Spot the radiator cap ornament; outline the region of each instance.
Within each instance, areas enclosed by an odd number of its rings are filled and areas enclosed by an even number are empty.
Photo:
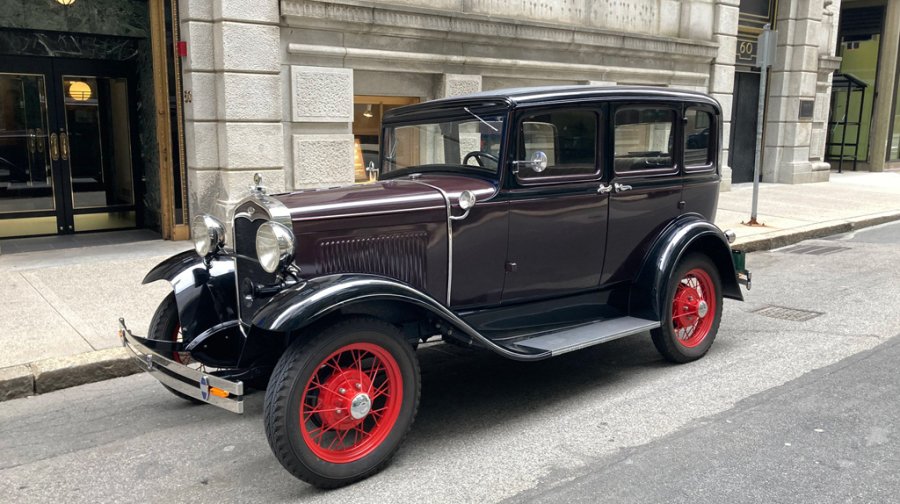
[[[251,194],[266,194],[266,188],[262,186],[262,177],[260,173],[256,172],[253,177],[253,183],[250,187]]]

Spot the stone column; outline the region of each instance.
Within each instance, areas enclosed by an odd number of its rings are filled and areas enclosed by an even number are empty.
[[[898,41],[900,41],[900,0],[889,0],[887,5],[884,26],[882,36],[882,49],[879,59],[878,75],[875,87],[877,91],[873,105],[872,127],[870,131],[869,164],[871,171],[884,171],[890,141],[889,134],[894,113],[893,104],[897,83],[895,79],[897,74],[898,50]],[[900,133],[900,124],[894,124],[894,134]]]
[[[354,182],[354,140],[352,132],[353,112],[353,70],[346,68],[303,66],[290,66],[290,73],[293,168],[293,187],[297,189],[320,186],[349,184]]]
[[[827,181],[830,173],[827,164],[811,160],[811,145],[812,118],[799,119],[801,101],[812,101],[825,98],[827,93],[817,93],[819,58],[818,34],[823,28],[823,0],[790,0],[778,3],[777,20],[777,43],[776,60],[771,72],[766,128],[763,170],[763,180],[768,182],[799,183]]]
[[[217,204],[219,214],[229,212],[236,201],[246,196],[254,174],[258,172],[263,176],[263,184],[271,192],[279,192],[285,189],[281,86],[281,56],[278,0],[213,0],[213,12],[218,126],[219,178],[220,189]]]
[[[216,82],[214,69],[213,12],[211,0],[189,0],[179,2],[180,36],[187,44],[187,57],[182,60],[185,128],[185,146],[189,211],[191,215],[212,211],[218,196],[218,137],[216,95]]]
[[[814,115],[811,125],[810,142],[810,159],[812,172],[830,171],[831,165],[825,160],[826,152],[826,145],[829,135],[830,102],[831,98],[833,72],[840,68],[840,58],[833,56],[836,46],[839,6],[829,1],[825,0],[821,25],[821,29],[817,31],[816,41],[819,48]]]
[[[723,123],[721,154],[722,178],[720,185],[720,190],[729,191],[731,187],[732,170],[728,163],[732,129],[732,111],[738,22],[740,0],[716,0],[714,8],[713,39],[719,44],[717,54],[710,68],[710,75],[709,92],[712,97],[718,100],[722,107]]]
[[[256,172],[263,174],[264,185],[272,192],[284,190],[284,151],[281,90],[281,56],[278,0],[190,0],[182,3],[182,24],[184,37],[188,44],[189,61],[185,66],[185,91],[190,94],[190,103],[186,107],[186,143],[191,214],[209,212],[228,221],[234,203],[245,196]]]

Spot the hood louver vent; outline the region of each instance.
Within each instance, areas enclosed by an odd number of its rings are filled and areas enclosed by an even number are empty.
[[[366,273],[380,275],[401,281],[421,290],[426,290],[426,267],[425,263],[427,242],[427,232],[413,232],[407,233],[357,238],[334,239],[320,242],[317,249],[319,274],[353,273]]]

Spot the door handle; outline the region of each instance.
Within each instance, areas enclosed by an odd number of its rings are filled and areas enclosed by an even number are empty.
[[[613,187],[611,186],[607,186],[601,183],[597,190],[598,195],[599,194],[607,194],[613,191]]]
[[[632,190],[632,186],[630,185],[623,184],[617,183],[613,183],[613,187],[616,193]]]
[[[53,161],[59,161],[59,148],[58,137],[55,132],[51,133],[49,138],[51,159]]]
[[[61,130],[59,134],[60,144],[60,156],[62,160],[69,160],[69,141],[67,133]]]

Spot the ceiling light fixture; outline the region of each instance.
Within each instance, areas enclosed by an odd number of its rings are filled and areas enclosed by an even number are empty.
[[[64,6],[70,6],[75,3],[76,0],[56,0],[57,3]]]
[[[77,101],[88,101],[92,96],[92,89],[88,83],[81,81],[72,81],[68,88],[68,95],[73,99]]]
[[[372,106],[371,104],[368,104],[365,111],[364,111],[362,115],[367,118],[371,118],[373,117]]]

